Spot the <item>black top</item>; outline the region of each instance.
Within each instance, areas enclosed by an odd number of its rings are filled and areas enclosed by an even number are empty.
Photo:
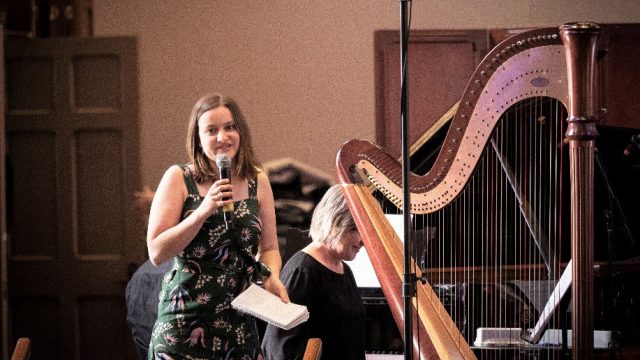
[[[280,329],[272,325],[267,325],[262,345],[265,360],[302,359],[309,338],[316,337],[322,339],[322,359],[365,359],[365,310],[352,272],[348,265],[344,263],[344,274],[335,273],[304,252],[300,251],[291,257],[282,270],[281,279],[286,287],[291,301],[295,303],[306,305],[310,313],[310,317],[308,321],[288,331]]]

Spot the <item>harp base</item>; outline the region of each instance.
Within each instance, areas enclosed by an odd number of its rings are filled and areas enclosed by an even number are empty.
[[[492,347],[531,346],[563,346],[563,331],[559,329],[547,329],[537,344],[530,344],[521,338],[522,329],[518,328],[478,328],[476,338],[473,345],[477,348]],[[619,343],[617,333],[613,331],[605,330],[594,330],[594,349],[604,349],[619,348]],[[572,348],[572,331],[567,329],[567,346]]]

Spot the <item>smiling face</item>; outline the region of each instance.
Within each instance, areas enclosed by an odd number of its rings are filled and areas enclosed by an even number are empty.
[[[314,210],[310,226],[309,233],[314,242],[318,242],[328,249],[331,257],[335,259],[349,261],[354,259],[363,245],[362,240],[343,194],[342,189],[342,185],[337,184],[330,187],[326,192]]]
[[[203,113],[198,120],[198,131],[199,141],[203,151],[209,160],[212,166],[215,166],[215,160],[218,155],[223,154],[227,154],[235,163],[240,146],[241,139],[231,112],[226,106],[220,106]]]
[[[232,158],[234,175],[240,178],[252,178],[256,176],[260,164],[253,151],[250,131],[246,120],[237,102],[230,97],[219,94],[211,94],[202,97],[197,101],[192,109],[188,124],[186,148],[189,159],[194,164],[194,178],[197,182],[210,181],[215,181],[218,177],[215,161],[217,154],[226,153]]]

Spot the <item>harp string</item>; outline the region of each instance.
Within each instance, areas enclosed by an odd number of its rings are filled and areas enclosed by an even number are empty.
[[[461,195],[447,207],[433,213],[422,215],[414,214],[412,224],[414,243],[412,254],[415,266],[425,270],[433,288],[467,343],[472,345],[479,327],[519,328],[528,329],[535,323],[538,310],[534,305],[545,302],[561,269],[560,259],[565,259],[561,241],[563,232],[563,190],[565,157],[562,144],[566,111],[559,101],[548,98],[533,98],[516,104],[503,115],[492,135],[496,148],[486,147],[475,171]],[[385,213],[401,213],[389,202],[383,200]],[[519,285],[523,288],[539,286],[546,288],[525,295]],[[545,265],[543,254],[546,247],[551,251],[549,269]],[[559,320],[553,319],[551,327],[558,328]],[[545,286],[536,283],[547,280]],[[507,164],[513,174],[508,174]]]

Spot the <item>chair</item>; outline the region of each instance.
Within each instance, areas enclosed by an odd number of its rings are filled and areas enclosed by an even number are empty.
[[[322,352],[322,342],[320,338],[310,338],[307,343],[307,345],[303,356],[303,360],[320,360]]]
[[[11,360],[29,360],[31,353],[31,339],[24,337],[23,338],[19,338],[17,342],[11,357]]]

